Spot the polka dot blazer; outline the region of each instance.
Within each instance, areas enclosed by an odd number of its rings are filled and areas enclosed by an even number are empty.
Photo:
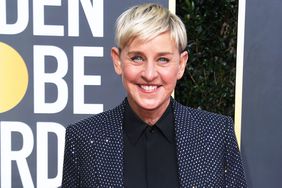
[[[175,119],[175,128],[177,148],[178,170],[179,179],[181,188],[200,188],[204,187],[209,188],[234,187],[234,188],[247,187],[240,156],[234,133],[233,126],[231,118],[183,106],[172,99]],[[122,126],[125,102],[113,109],[91,117],[74,124],[67,127],[63,173],[62,188],[76,188],[80,187],[87,188],[110,188],[123,187],[123,145]]]

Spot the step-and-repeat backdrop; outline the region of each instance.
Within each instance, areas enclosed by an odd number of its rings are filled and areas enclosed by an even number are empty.
[[[86,0],[0,0],[0,132],[1,188],[19,187],[34,188],[32,187],[45,188],[57,187],[61,185],[65,129],[68,124],[75,122],[90,115],[99,113],[119,104],[125,95],[120,78],[115,75],[110,56],[110,50],[114,43],[114,24],[116,19],[125,9],[136,4],[147,2],[143,0],[127,0],[120,1]],[[168,7],[169,0],[157,0],[156,2]]]

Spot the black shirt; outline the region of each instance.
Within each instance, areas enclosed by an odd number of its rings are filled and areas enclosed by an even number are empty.
[[[175,188],[179,187],[179,182],[177,169],[176,146],[174,128],[174,118],[171,103],[162,116],[155,125],[149,126],[138,117],[127,103],[125,111],[125,116],[123,124],[124,154],[124,182],[126,188]]]

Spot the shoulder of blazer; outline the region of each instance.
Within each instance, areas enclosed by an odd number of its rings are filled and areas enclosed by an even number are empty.
[[[125,101],[124,100],[121,104],[110,110],[89,117],[73,124],[71,124],[66,128],[67,132],[71,132],[78,137],[80,136],[78,135],[88,135],[90,134],[95,135],[100,133],[103,134],[109,133],[113,133],[117,132],[117,130],[121,128],[122,124],[125,105]]]
[[[213,148],[222,149],[224,151],[231,139],[235,144],[236,138],[234,131],[233,121],[232,121],[231,117],[226,116],[219,114],[213,113],[198,109],[194,109],[186,106],[184,106],[179,103],[175,101],[173,103],[175,118],[176,133],[179,138],[183,139],[182,135],[186,135],[194,139],[203,141],[206,147]],[[236,148],[237,150],[237,145]]]
[[[186,122],[188,118],[190,122],[191,120],[191,126],[196,129],[202,129],[211,131],[211,132],[217,129],[228,129],[228,127],[233,126],[233,123],[232,118],[224,115],[214,113],[199,109],[195,109],[181,104],[174,100],[173,101],[173,105],[175,117],[175,119],[179,121],[182,119],[186,117]]]

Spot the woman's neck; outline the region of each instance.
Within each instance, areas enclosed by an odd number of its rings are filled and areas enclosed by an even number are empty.
[[[159,107],[155,109],[145,109],[138,106],[133,102],[129,100],[128,99],[129,104],[132,109],[140,119],[146,123],[151,126],[155,125],[155,124],[161,117],[166,110],[169,104],[170,100],[166,103],[161,106],[163,107]]]

